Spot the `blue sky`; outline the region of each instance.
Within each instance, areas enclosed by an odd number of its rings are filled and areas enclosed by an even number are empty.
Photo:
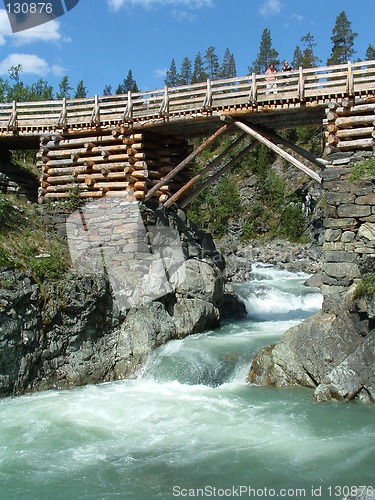
[[[292,59],[295,46],[301,43],[301,37],[311,32],[317,44],[316,53],[322,60],[324,65],[331,52],[331,36],[337,15],[344,10],[352,24],[352,29],[359,34],[355,41],[356,57],[363,58],[370,42],[375,47],[374,22],[375,0],[172,0],[80,0],[79,4],[64,16],[40,26],[16,34],[12,33],[5,10],[0,8],[0,76],[7,79],[9,67],[21,64],[23,68],[21,79],[29,84],[43,77],[56,89],[63,76],[67,75],[73,88],[82,79],[87,87],[89,95],[102,94],[105,85],[112,85],[114,91],[131,69],[140,89],[145,91],[163,87],[165,73],[174,57],[178,70],[184,57],[188,57],[193,60],[199,51],[203,54],[209,46],[214,46],[221,61],[226,47],[235,55],[238,76],[248,74],[248,67],[257,56],[263,28],[270,28],[273,46],[279,53],[280,59]]]

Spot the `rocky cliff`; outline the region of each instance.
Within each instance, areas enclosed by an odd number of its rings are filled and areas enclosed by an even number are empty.
[[[119,308],[116,304],[110,282],[105,274],[77,275],[72,274],[57,282],[36,283],[29,272],[3,268],[1,273],[0,312],[0,396],[17,395],[30,391],[54,388],[64,388],[130,377],[138,373],[151,350],[167,341],[218,326],[220,319],[220,308],[232,300],[224,295],[222,272],[225,264],[209,235],[193,227],[182,212],[144,209],[143,216],[152,220],[156,224],[177,228],[182,242],[186,268],[186,278],[173,291],[154,301],[126,310]]]

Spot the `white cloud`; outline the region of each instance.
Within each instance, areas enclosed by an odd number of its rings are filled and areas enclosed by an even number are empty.
[[[107,0],[108,5],[110,9],[111,10],[115,12],[119,11],[121,8],[121,7],[125,5],[125,0]]]
[[[157,69],[155,70],[154,71],[154,77],[157,78],[165,78],[167,71],[167,69]]]
[[[176,9],[172,11],[172,16],[178,21],[193,21],[195,17],[191,12],[188,12],[184,10],[176,10]]]
[[[6,12],[4,9],[0,9],[0,45],[4,45],[6,42],[6,37],[11,35],[12,33],[8,17]]]
[[[60,65],[52,65],[51,70],[52,74],[55,76],[62,76],[66,74],[66,72],[65,68]]]
[[[213,0],[107,0],[107,3],[111,11],[118,12],[122,7],[131,6],[137,6],[145,8],[149,8],[161,6],[184,7],[190,9],[198,9],[206,7],[211,7],[213,4]]]
[[[30,54],[14,53],[9,55],[4,59],[0,61],[0,74],[8,75],[8,70],[13,66],[22,65],[22,74],[32,74],[37,75],[42,77],[48,75],[51,71],[47,62],[43,59],[36,55]]]
[[[301,22],[305,19],[304,16],[297,14],[293,14],[292,17],[298,21]]]
[[[51,42],[57,42],[61,40],[62,36],[60,32],[60,25],[58,21],[53,20],[46,23],[14,34],[14,44],[18,46],[24,45],[38,41]]]
[[[4,45],[8,41],[15,46],[21,46],[40,41],[45,42],[69,41],[68,39],[63,37],[60,31],[60,23],[55,20],[50,21],[38,26],[22,31],[15,33],[12,32],[7,14],[4,9],[0,9],[0,45]]]
[[[266,17],[270,15],[276,15],[280,13],[281,11],[281,1],[279,0],[266,0],[261,7],[260,6],[259,12],[262,16]]]

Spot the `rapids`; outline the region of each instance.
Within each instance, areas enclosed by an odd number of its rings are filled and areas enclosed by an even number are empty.
[[[310,390],[301,388],[279,389],[250,386],[245,381],[252,357],[260,347],[278,341],[283,331],[321,308],[321,296],[318,290],[302,286],[307,275],[295,274],[260,264],[255,267],[251,282],[235,286],[246,302],[249,317],[241,321],[225,323],[220,329],[169,342],[155,351],[138,379],[85,387],[67,391],[53,391],[0,400],[0,496],[1,500],[16,499],[136,499],[193,497],[260,498],[342,498],[349,492],[348,487],[374,486],[375,440],[375,406],[362,404],[315,404]]]

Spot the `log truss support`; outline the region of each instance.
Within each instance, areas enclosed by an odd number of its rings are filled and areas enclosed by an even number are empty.
[[[240,161],[257,145],[257,141],[253,141],[239,153],[233,158],[229,161],[218,171],[213,174],[182,202],[181,207],[183,209],[187,207],[198,195],[211,185],[220,177],[226,172],[235,166]]]
[[[168,208],[179,199],[200,179],[207,174],[216,167],[221,164],[224,159],[228,155],[238,146],[242,143],[247,136],[244,132],[235,140],[221,153],[213,160],[210,162],[178,191],[163,205]],[[202,190],[198,193],[195,191],[193,192],[198,194],[199,194]],[[192,201],[190,200],[185,206]]]
[[[164,207],[169,208],[183,196],[184,200],[180,203],[180,207],[184,209],[202,192],[216,181],[221,176],[233,167],[260,142],[268,147],[281,156],[287,161],[312,178],[320,183],[322,178],[313,170],[305,165],[299,160],[285,151],[277,144],[280,144],[290,149],[316,166],[323,169],[326,164],[325,160],[317,157],[311,153],[296,145],[280,136],[274,131],[259,127],[251,127],[239,121],[235,121],[230,117],[222,114],[221,119],[229,124],[235,125],[244,132],[235,140],[221,153],[216,158],[210,162],[199,172],[165,202]],[[208,174],[219,165],[221,165],[227,156],[250,135],[254,140],[209,177],[189,194],[187,194],[196,182]],[[207,145],[207,140],[198,148],[201,152]],[[165,178],[153,189],[159,189],[166,180]],[[181,170],[181,165],[185,164],[185,160],[180,165],[175,168],[177,174]],[[188,161],[192,160],[192,155],[189,156]],[[192,154],[196,156],[198,149]]]
[[[272,135],[268,134],[270,133],[264,129],[260,130],[245,124],[242,122],[233,120],[232,118],[227,115],[222,115],[221,118],[225,122],[233,124],[251,136],[258,141],[265,145],[271,149],[290,163],[305,173],[319,183],[323,182],[322,181],[321,177],[313,170],[305,165],[300,161],[288,153],[272,141]]]
[[[257,131],[264,130],[264,133],[268,134],[269,138],[273,143],[282,145],[290,149],[302,157],[306,159],[315,165],[320,168],[324,168],[329,162],[323,159],[318,157],[312,153],[282,137],[272,130],[264,129],[258,126]]]

